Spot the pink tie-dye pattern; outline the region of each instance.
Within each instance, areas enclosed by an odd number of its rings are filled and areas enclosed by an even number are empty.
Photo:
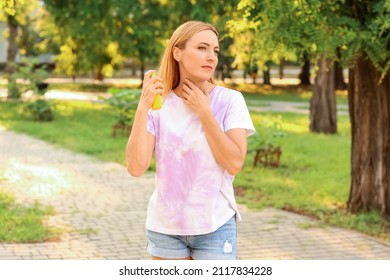
[[[168,234],[185,235],[202,234],[214,231],[231,217],[234,213],[238,213],[234,197],[232,183],[233,177],[217,164],[209,147],[201,124],[197,116],[171,91],[162,109],[156,112],[150,112],[148,126],[148,130],[156,136],[155,156],[156,160],[156,186],[149,203],[146,225],[148,229]],[[224,88],[218,86],[211,95],[211,104],[215,117],[223,130],[223,123],[228,113],[228,106],[216,99]]]

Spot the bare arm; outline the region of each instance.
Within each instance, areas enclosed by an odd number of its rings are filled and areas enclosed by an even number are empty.
[[[139,107],[136,112],[131,133],[126,147],[126,152],[127,168],[129,173],[133,176],[139,176],[143,175],[150,165],[154,149],[155,141],[155,137],[151,133],[147,132],[146,128],[147,124],[147,114],[148,110],[144,108]]]
[[[162,90],[163,87],[160,78],[156,76],[150,79],[148,74],[145,75],[141,97],[136,111],[132,129],[126,148],[127,171],[133,176],[140,176],[144,174],[150,165],[152,159],[155,143],[155,136],[148,132],[147,131],[147,117],[148,111],[151,107],[156,93]]]
[[[247,133],[245,129],[232,129],[224,133],[217,123],[211,111],[209,113],[205,113],[199,116],[205,132],[208,143],[216,160],[229,174],[234,175],[238,174],[242,168],[245,160],[247,148]]]
[[[218,124],[210,108],[210,97],[206,95],[188,79],[183,87],[183,95],[184,101],[198,116],[203,126],[207,140],[214,157],[219,165],[221,165],[230,175],[236,175],[241,170],[245,160],[247,148],[247,133],[245,129],[232,129],[224,133]]]

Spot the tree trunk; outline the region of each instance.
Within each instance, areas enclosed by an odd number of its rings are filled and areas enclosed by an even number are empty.
[[[347,89],[347,85],[344,79],[343,74],[343,69],[337,61],[335,61],[335,72],[334,70],[335,76],[335,89],[341,90],[345,90]]]
[[[320,133],[333,134],[337,133],[337,115],[334,82],[334,64],[330,60],[323,57],[318,62],[319,69],[315,81],[313,88],[313,94],[310,105],[310,131]]]
[[[311,85],[310,76],[310,61],[306,52],[304,52],[303,57],[303,61],[304,63],[302,67],[301,72],[299,75],[300,83],[300,85]]]
[[[351,185],[348,203],[348,208],[353,212],[376,210],[383,214],[390,215],[390,102],[390,72],[387,72],[382,82],[378,84],[380,78],[380,74],[371,62],[367,59],[366,55],[362,55],[357,61],[353,69],[350,70],[349,77],[349,86],[348,90],[352,139],[351,170]]]
[[[271,85],[271,76],[270,74],[271,62],[267,61],[265,64],[266,67],[264,71],[263,69],[263,84],[266,85]]]
[[[95,75],[95,79],[99,81],[103,81],[104,80],[103,67],[104,66],[99,66]]]
[[[257,67],[256,69],[251,72],[252,82],[252,84],[256,84],[257,77],[258,71]]]
[[[13,64],[15,63],[17,51],[17,45],[16,40],[18,32],[18,24],[16,20],[15,16],[8,15],[7,20],[9,31],[9,35],[8,44],[9,42],[7,53],[7,60],[5,70],[6,73],[11,74],[15,71],[15,68]]]
[[[103,81],[104,79],[104,75],[101,70],[102,69],[99,69],[96,74],[95,79],[99,81]]]
[[[281,58],[279,64],[279,79],[283,79],[284,77],[284,69],[285,59],[283,58]]]
[[[336,59],[335,64],[335,89],[341,90],[345,90],[347,89],[347,85],[344,79],[343,73],[343,69],[338,61]],[[341,53],[340,48],[337,48],[337,53],[338,59],[341,59]]]

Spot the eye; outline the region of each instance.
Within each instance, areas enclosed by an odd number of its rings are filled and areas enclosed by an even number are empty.
[[[201,50],[206,50],[206,47],[204,46],[199,46],[198,49]]]
[[[214,50],[215,55],[217,55],[218,56],[220,52],[219,50]]]

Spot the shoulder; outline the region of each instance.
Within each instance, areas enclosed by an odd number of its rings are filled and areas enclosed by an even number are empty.
[[[222,86],[218,85],[216,85],[215,89],[218,93],[228,95],[232,95],[230,96],[237,95],[241,95],[243,94],[239,91]]]
[[[217,85],[214,90],[214,96],[220,99],[228,101],[234,101],[238,99],[243,99],[243,94],[239,91],[222,86]]]

